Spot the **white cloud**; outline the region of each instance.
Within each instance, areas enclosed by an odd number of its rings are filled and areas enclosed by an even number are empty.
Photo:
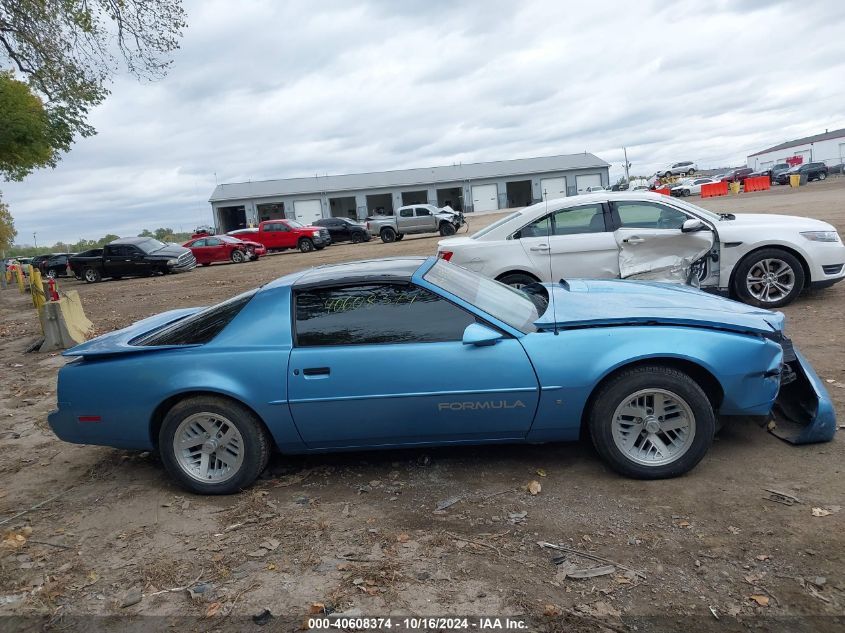
[[[611,3],[513,2],[366,1],[229,3],[221,1],[189,3],[189,28],[170,75],[160,83],[141,84],[120,76],[108,101],[92,114],[99,135],[79,141],[57,169],[37,173],[22,183],[1,184],[24,243],[36,230],[41,243],[167,226],[188,228],[211,219],[207,201],[217,177],[220,182],[375,170],[589,151],[613,163],[612,174],[619,174],[624,144],[638,174],[650,172],[666,162],[688,159],[709,167],[742,164],[748,153],[787,139],[845,125],[843,112],[845,57],[845,8],[834,2],[787,4],[724,1],[708,7],[696,2]]]

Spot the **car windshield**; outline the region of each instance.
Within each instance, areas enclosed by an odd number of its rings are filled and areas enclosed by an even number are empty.
[[[214,236],[216,237],[224,242],[229,243],[234,243],[236,244],[241,243],[241,240],[233,237],[231,236]]]
[[[695,214],[711,222],[717,222],[725,219],[725,217],[685,201],[686,200],[674,199],[673,203],[681,207],[691,211]]]
[[[304,226],[303,224],[297,221],[293,220],[287,220],[286,222],[289,227],[294,228],[303,228]]]
[[[424,276],[425,280],[454,295],[507,324],[525,333],[536,331],[534,323],[539,316],[535,303],[523,292],[494,280],[483,277],[477,274],[439,259],[435,264]]]
[[[142,250],[146,253],[151,253],[159,250],[167,246],[162,242],[158,240],[151,238],[140,242],[139,241],[136,245]]]
[[[485,235],[514,218],[520,215],[521,211],[516,211],[504,217],[473,234],[470,238],[473,239],[477,239]]]

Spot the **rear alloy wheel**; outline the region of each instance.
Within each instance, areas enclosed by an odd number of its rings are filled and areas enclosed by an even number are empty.
[[[361,233],[359,232],[354,232],[351,237],[351,241],[353,244],[357,244],[363,242],[363,237]]]
[[[529,275],[524,273],[511,273],[504,275],[497,279],[501,283],[519,289],[526,286],[538,283],[536,279]]]
[[[386,227],[380,231],[380,237],[383,243],[391,243],[395,241],[397,235],[395,231],[390,227]]]
[[[101,281],[101,275],[97,269],[88,267],[90,268],[85,268],[82,275],[86,283],[93,283]]]
[[[623,371],[602,386],[593,398],[588,427],[597,451],[612,468],[624,475],[639,479],[658,479],[678,476],[691,470],[704,456],[712,443],[716,425],[715,414],[711,403],[701,387],[687,374],[669,367],[654,365],[633,368]]]
[[[737,266],[734,276],[734,292],[743,302],[763,308],[777,308],[791,303],[800,293],[804,286],[805,278],[804,269],[796,257],[785,251],[774,248],[760,250],[748,256]]]
[[[299,241],[298,246],[300,251],[304,253],[313,251],[315,249],[314,244],[309,238],[304,238]]]
[[[247,259],[242,250],[237,249],[233,249],[231,253],[230,258],[233,263],[242,263]]]
[[[198,396],[178,402],[165,416],[159,435],[159,449],[164,467],[180,485],[197,494],[231,494],[250,486],[266,466],[270,452],[270,438],[260,421],[247,408],[226,399],[212,396]]]
[[[456,228],[452,223],[448,222],[442,222],[439,227],[439,232],[441,236],[450,236],[456,234]]]

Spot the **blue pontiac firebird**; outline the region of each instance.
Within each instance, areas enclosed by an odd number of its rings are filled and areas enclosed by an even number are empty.
[[[697,465],[711,445],[719,416],[774,416],[774,433],[795,443],[831,440],[836,428],[835,414],[825,388],[809,364],[783,335],[784,316],[683,287],[649,282],[577,280],[514,289],[435,258],[404,258],[354,262],[298,272],[209,308],[172,310],[77,346],[64,354],[78,358],[58,372],[58,408],[48,416],[52,429],[64,441],[160,452],[166,470],[184,486],[201,494],[231,493],[250,485],[266,466],[271,450],[293,453],[438,445],[570,441],[587,431],[601,456],[620,473],[640,479],[680,476]]]

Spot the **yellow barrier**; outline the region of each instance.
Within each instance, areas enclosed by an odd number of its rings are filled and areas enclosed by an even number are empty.
[[[739,181],[729,182],[729,186],[731,193],[736,194],[740,193],[740,190],[741,184]]]
[[[801,178],[800,174],[793,174],[789,176],[790,183],[790,187],[797,188],[800,186],[800,178]]]
[[[19,290],[22,295],[25,291],[24,278],[21,266],[17,266],[16,271],[17,282]]]

